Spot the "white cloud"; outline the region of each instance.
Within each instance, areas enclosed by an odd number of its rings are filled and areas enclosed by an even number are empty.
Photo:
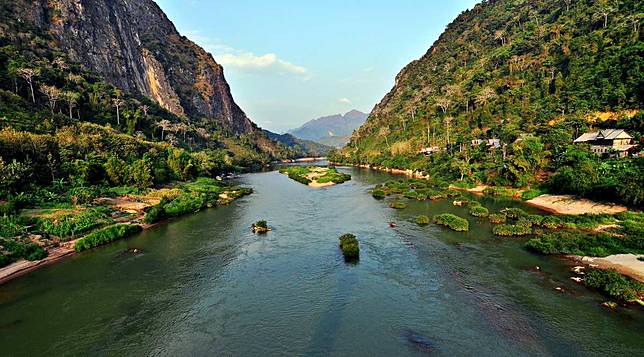
[[[308,79],[309,75],[308,71],[305,67],[294,64],[281,58],[277,55],[273,53],[268,53],[261,55],[257,55],[252,52],[236,49],[225,44],[220,39],[212,39],[196,31],[187,32],[187,36],[213,55],[218,63],[227,68],[234,68],[239,70],[252,71],[262,71],[275,72],[279,74],[294,74],[302,76]]]
[[[348,105],[352,103],[350,99],[346,98],[342,98],[338,100],[339,103]]]
[[[224,66],[232,67],[240,69],[251,70],[272,70],[281,73],[291,73],[301,75],[307,74],[307,69],[303,67],[281,59],[275,53],[270,53],[262,55],[256,55],[251,52],[244,52],[236,51],[236,53],[232,53],[216,54],[214,55],[218,62]]]

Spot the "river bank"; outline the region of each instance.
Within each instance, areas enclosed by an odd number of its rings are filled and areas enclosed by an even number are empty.
[[[70,240],[66,240],[62,237],[55,237],[57,244],[45,243],[51,240],[40,242],[42,235],[36,234],[29,234],[29,240],[40,244],[46,250],[46,258],[31,261],[23,258],[0,268],[0,285],[42,267],[59,262],[78,253],[75,248],[77,243],[93,233],[113,226],[126,224],[140,226],[142,230],[147,230],[181,216],[198,212],[204,208],[226,205],[253,191],[233,186],[226,188],[221,187],[215,180],[200,179],[192,182],[171,185],[158,189],[151,190],[144,195],[127,195],[116,197],[100,197],[93,200],[92,205],[78,206],[71,209],[66,208],[58,209],[45,209],[37,208],[24,210],[19,214],[32,220],[51,220],[48,224],[49,229],[54,229],[56,225],[65,224],[70,217],[80,216],[89,211],[111,209],[110,219],[101,225],[94,223],[94,229],[85,230],[82,234]],[[159,206],[163,212],[171,209],[170,213],[159,214]],[[153,218],[147,213],[154,210]],[[212,194],[217,196],[208,198]]]
[[[643,257],[644,255],[628,254],[618,254],[600,258],[598,257],[593,257],[569,255],[565,256],[565,258],[584,265],[591,268],[602,269],[613,269],[621,274],[641,282],[644,283],[644,262],[637,259]]]
[[[524,201],[529,205],[551,214],[562,215],[610,214],[610,215],[628,211],[628,208],[620,205],[608,203],[600,203],[587,199],[575,197],[571,195],[562,195],[542,194],[532,199]],[[330,162],[330,164],[344,165],[375,170],[400,175],[404,175],[411,178],[422,179],[428,179],[430,178],[419,171],[396,169],[378,166],[374,166],[366,164],[354,165],[335,163]],[[484,185],[479,185],[469,188],[450,185],[449,189],[466,192],[482,196],[487,189],[493,188],[492,186]],[[519,199],[523,190],[514,190],[520,195],[514,198]]]

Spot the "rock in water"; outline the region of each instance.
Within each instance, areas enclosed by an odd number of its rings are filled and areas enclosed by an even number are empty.
[[[432,342],[429,338],[411,330],[407,330],[403,332],[403,336],[407,341],[409,343],[414,347],[419,350],[423,352],[434,352],[435,348]]]

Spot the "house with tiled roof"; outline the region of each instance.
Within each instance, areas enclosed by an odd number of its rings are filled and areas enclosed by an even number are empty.
[[[589,144],[591,151],[601,156],[625,157],[634,152],[637,147],[632,136],[630,136],[624,129],[606,129],[600,131],[585,133],[573,141],[576,144]]]

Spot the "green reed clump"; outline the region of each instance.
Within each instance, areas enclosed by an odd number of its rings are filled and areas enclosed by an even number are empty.
[[[419,225],[427,225],[430,223],[430,219],[428,216],[424,215],[418,215],[420,216],[416,217],[416,223]]]
[[[489,215],[489,210],[486,208],[482,206],[475,206],[470,208],[470,213],[472,216],[479,217],[488,217]]]
[[[447,227],[455,231],[459,231],[460,232],[469,230],[469,222],[465,219],[449,213],[445,213],[443,214],[437,215],[433,217],[434,223]]]
[[[493,227],[493,233],[498,236],[522,236],[529,235],[533,233],[531,226],[523,225],[519,225],[501,224]]]
[[[74,251],[79,252],[122,239],[141,231],[142,227],[138,225],[122,224],[117,225],[113,225],[91,233],[77,241],[74,246]]]

